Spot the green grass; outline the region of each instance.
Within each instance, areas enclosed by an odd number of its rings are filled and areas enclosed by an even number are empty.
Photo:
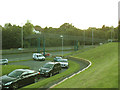
[[[0,76],[7,74],[16,69],[29,69],[29,67],[28,66],[18,65],[0,65],[1,68],[0,69],[2,70],[2,74],[1,72]]]
[[[35,88],[33,89],[37,88],[35,89],[40,88],[41,88],[48,84],[53,83],[51,82],[56,81],[63,77],[64,77],[71,74],[72,73],[73,73],[77,70],[79,70],[80,66],[79,64],[72,61],[69,61],[69,67],[66,71],[56,75],[49,78],[47,78],[38,82],[27,86],[20,89],[21,90],[21,89],[24,90],[26,88]],[[73,70],[73,68],[74,68],[74,69]]]
[[[33,60],[34,59],[29,59],[25,60],[21,60],[11,61],[8,62],[11,63],[20,62]]]
[[[75,76],[58,85],[55,87],[53,88],[118,88],[118,43],[109,43],[104,45],[103,45],[93,49],[87,51],[74,56],[74,57],[87,59],[91,61],[92,62],[92,66],[86,70]]]
[[[72,55],[77,55],[78,54],[86,51],[94,48],[95,47],[97,46],[90,46],[92,47],[84,48],[83,48],[77,51],[73,51],[69,53],[64,54],[64,57],[68,57]]]

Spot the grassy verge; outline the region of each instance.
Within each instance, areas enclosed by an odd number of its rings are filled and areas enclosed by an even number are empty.
[[[108,43],[110,44],[106,44],[93,49],[87,51],[76,55],[74,55],[74,57],[87,59],[91,61],[92,62],[92,66],[86,70],[75,76],[56,86],[55,88],[118,88],[118,43]]]
[[[16,69],[29,69],[29,67],[28,66],[16,65],[0,65],[2,71],[2,75],[0,75],[1,76],[7,74]]]
[[[20,89],[21,90],[23,90],[27,88],[35,88],[33,89],[37,88],[35,89],[40,88],[41,88],[46,85],[52,83],[54,81],[56,81],[63,77],[67,77],[66,76],[71,74],[78,70],[79,70],[80,67],[79,64],[72,61],[69,61],[69,64],[70,66],[66,71],[56,75],[49,78],[47,78],[38,82],[27,86]],[[74,68],[74,69],[73,70],[73,68]]]
[[[69,53],[64,54],[64,57],[67,57],[72,55],[76,55],[86,51],[92,49],[96,47],[97,46],[90,46],[92,47],[83,48],[77,51],[73,51]]]
[[[13,61],[9,61],[9,63],[13,63],[18,62],[27,61],[34,60],[32,59],[29,59],[25,60],[19,60]]]
[[[10,61],[8,62],[11,63],[20,62],[33,60],[34,59],[25,59],[27,60],[22,60]],[[47,57],[46,60],[48,60],[52,61],[54,59],[50,57]]]

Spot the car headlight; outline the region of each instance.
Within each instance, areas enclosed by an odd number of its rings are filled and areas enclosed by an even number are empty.
[[[41,71],[41,69],[38,70]]]
[[[45,71],[48,73],[50,71]]]
[[[5,84],[3,85],[9,85],[13,82],[9,82]]]

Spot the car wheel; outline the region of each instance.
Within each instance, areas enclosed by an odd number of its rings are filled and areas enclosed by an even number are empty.
[[[50,72],[49,77],[52,77],[54,75],[51,73]]]
[[[39,79],[36,77],[34,79],[34,83],[38,82]]]
[[[13,84],[12,88],[14,89],[12,90],[17,90],[18,86],[18,84],[16,82],[15,84]]]
[[[59,69],[58,71],[58,75],[60,73]]]

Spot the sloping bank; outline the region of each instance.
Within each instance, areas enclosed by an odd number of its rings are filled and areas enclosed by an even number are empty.
[[[71,57],[67,58],[70,60],[69,63],[70,67],[69,65],[68,71],[67,69],[66,71],[56,75],[49,78],[47,78],[38,82],[24,87],[19,90],[29,89],[33,90],[31,89],[45,88],[49,88],[55,84],[56,84],[65,79],[66,78],[70,77],[77,73],[78,73],[82,70],[89,66],[90,63],[89,62],[82,59],[75,58]]]
[[[91,61],[92,62],[92,66],[86,70],[82,72],[79,74],[78,74],[71,78],[66,80],[67,81],[63,82],[60,84],[54,87],[55,88],[118,88],[118,43],[107,43],[109,44],[105,44],[93,49],[87,51],[79,54],[78,55],[74,55],[74,57],[87,59]]]
[[[80,64],[84,64],[80,66],[82,66],[79,71],[78,71],[75,73],[74,73],[68,77],[67,77],[59,82],[55,84],[48,88],[52,88],[56,86],[57,85],[58,85],[63,82],[66,81],[66,80],[71,78],[76,75],[89,68],[92,64],[90,61],[82,58],[69,57],[71,61],[72,60],[76,61]]]

